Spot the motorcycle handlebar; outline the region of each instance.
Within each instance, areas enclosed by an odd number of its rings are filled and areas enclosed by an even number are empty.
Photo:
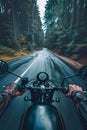
[[[18,89],[20,90],[18,91],[23,91],[24,89],[31,90],[31,89],[34,90],[34,89],[39,90],[49,90],[53,91],[51,90],[56,91],[61,91],[65,94],[67,94],[69,91],[68,85],[65,85],[68,87],[64,87],[64,85],[65,77],[61,84],[61,87],[57,87],[54,82],[55,81],[53,81],[49,79],[48,82],[50,82],[54,84],[55,85],[49,85],[49,83],[47,88],[44,84],[39,86],[39,84],[36,85],[36,87],[33,83],[35,80],[34,81],[33,80],[31,79],[29,82],[28,77],[24,77],[23,79],[22,77],[21,83],[22,84],[20,84]],[[33,81],[33,82],[32,83],[31,85],[30,83],[31,81]],[[37,83],[38,83],[38,82],[37,81]]]
[[[34,90],[34,89],[39,90],[49,90],[53,91],[51,90],[56,91],[61,91],[65,94],[67,94],[69,92],[69,88],[67,87],[63,87],[65,86],[61,87],[63,86],[59,87],[55,86],[56,85],[52,86],[51,85],[47,87],[45,85],[39,86],[40,85],[36,86],[32,84],[34,83],[30,84],[27,82],[29,82],[28,77],[27,79],[26,77],[22,79],[21,83],[18,87],[18,90],[22,92],[24,89],[31,90],[31,89]],[[52,80],[51,82],[53,82]],[[66,86],[68,86],[67,84]],[[49,79],[49,81],[50,81],[50,80]]]
[[[60,87],[51,87],[53,86],[46,87],[42,87],[44,86],[40,87],[39,86],[37,87],[32,85],[30,86],[28,85],[24,87],[23,86],[19,86],[18,89],[19,91],[23,91],[24,89],[31,90],[35,90],[33,89],[38,90],[47,90],[51,91],[49,90],[54,91],[61,91],[65,94],[67,94],[69,92],[69,88],[67,87],[62,87],[64,88]]]

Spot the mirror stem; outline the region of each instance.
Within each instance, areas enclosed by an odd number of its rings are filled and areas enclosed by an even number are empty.
[[[14,75],[20,78],[21,80],[22,77],[10,71],[7,72],[12,73],[10,74]]]
[[[70,78],[74,77],[79,76],[78,72],[76,75],[73,75],[65,77],[64,80]]]
[[[77,74],[65,77],[62,82],[61,85],[62,88],[66,79],[74,77],[79,76],[78,72]]]

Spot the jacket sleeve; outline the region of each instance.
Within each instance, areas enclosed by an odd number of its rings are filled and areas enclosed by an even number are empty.
[[[74,101],[75,101],[76,107],[80,115],[80,117],[82,121],[86,128],[87,128],[87,93],[86,93],[76,90],[77,91],[73,91],[71,95]]]
[[[5,109],[8,105],[12,97],[13,96],[9,95],[11,94],[4,91],[1,93],[0,94],[0,117],[2,115]]]

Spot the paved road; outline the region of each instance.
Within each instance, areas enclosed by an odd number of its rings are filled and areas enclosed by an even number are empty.
[[[51,53],[47,50],[44,49],[35,53],[18,59],[14,60],[8,62],[10,69],[11,70],[16,73],[22,76],[28,76],[29,78],[30,79],[35,78],[38,72],[44,71],[48,73],[50,78],[51,79],[56,80],[58,84],[59,87],[63,78],[63,77],[71,75],[77,73],[68,66],[62,61],[56,57]],[[23,96],[19,96],[14,98],[10,103],[2,117],[0,119],[0,130],[18,130],[21,118],[24,112],[27,108],[27,107],[31,105],[31,103],[29,102],[25,102],[24,100],[24,96],[26,95],[30,95],[29,91],[28,93],[27,91]],[[59,98],[60,96],[60,103],[54,103],[55,107],[56,105],[57,107],[62,114],[65,122],[66,128],[66,130],[83,130],[83,128],[77,113],[76,112],[73,101],[71,99],[67,98],[61,93],[55,93]],[[0,77],[0,86],[2,86],[10,82],[18,82],[19,80],[17,77],[7,73],[3,76]],[[82,81],[79,77],[70,79],[66,82],[70,83],[74,83],[80,85],[85,89],[86,89],[85,86],[87,86],[87,84]],[[2,87],[0,87],[0,90],[2,90]]]

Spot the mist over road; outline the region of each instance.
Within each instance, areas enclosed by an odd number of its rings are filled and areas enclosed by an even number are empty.
[[[57,82],[57,86],[60,86],[61,84],[62,79],[66,76],[72,75],[76,73],[75,70],[71,69],[73,68],[69,66],[52,54],[52,53],[45,49],[42,50],[37,52],[30,55],[25,56],[21,58],[14,60],[8,62],[10,70],[13,72],[17,73],[17,74],[22,76],[29,77],[29,79],[35,78],[38,73],[42,71],[47,72],[50,78],[51,79],[56,81]],[[26,92],[23,96],[19,96],[12,99],[10,103],[2,117],[0,119],[0,130],[18,130],[21,118],[22,117],[24,112],[31,103],[29,102],[25,102],[24,100],[24,96],[30,94],[29,92]],[[84,130],[82,126],[81,122],[77,113],[76,112],[75,107],[73,102],[70,98],[66,98],[62,93],[55,93],[54,98],[56,94],[59,98],[60,96],[60,103],[53,103],[58,109],[62,114],[65,122],[66,128],[66,130]],[[19,82],[18,78],[15,76],[8,73],[3,76],[0,77],[0,90],[2,90],[2,86],[12,82]],[[87,84],[81,79],[79,77],[75,77],[67,80],[67,83],[71,83],[80,85],[81,86],[85,89],[86,89]]]

